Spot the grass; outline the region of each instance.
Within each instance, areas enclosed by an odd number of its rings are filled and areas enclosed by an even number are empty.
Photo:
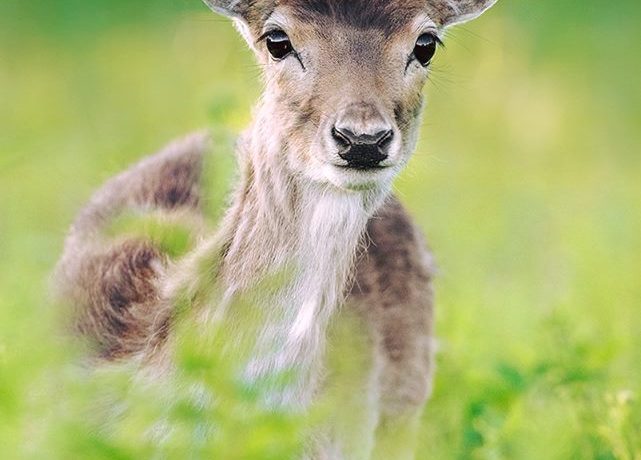
[[[634,460],[641,459],[641,282],[641,179],[641,88],[636,77],[641,69],[641,42],[635,22],[641,17],[637,4],[622,0],[605,12],[599,1],[572,2],[562,5],[503,3],[481,20],[452,32],[426,89],[428,100],[422,139],[413,162],[397,183],[397,191],[427,234],[441,268],[437,283],[439,353],[434,395],[424,415],[419,459],[556,459],[581,458]],[[286,458],[296,450],[301,421],[260,411],[256,389],[244,388],[220,372],[206,384],[214,393],[226,395],[226,404],[205,410],[189,396],[168,410],[160,401],[208,373],[219,356],[200,356],[185,343],[184,380],[131,396],[129,415],[107,433],[97,424],[115,396],[132,392],[125,369],[85,376],[70,364],[76,354],[57,328],[59,312],[47,300],[47,280],[75,212],[102,181],[174,137],[209,125],[236,133],[249,121],[251,104],[259,94],[259,70],[230,26],[188,1],[139,2],[63,1],[37,8],[10,0],[0,6],[0,444],[3,458],[151,458],[158,447],[143,443],[134,435],[147,420],[163,417],[179,428],[161,450],[167,458],[202,458],[213,452],[220,458]],[[226,428],[206,443],[198,427],[212,421]],[[220,196],[233,176],[231,157],[220,168]]]

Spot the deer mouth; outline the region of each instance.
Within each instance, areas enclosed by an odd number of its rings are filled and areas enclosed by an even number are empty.
[[[394,164],[364,164],[360,165],[346,164],[339,164],[332,162],[327,164],[328,169],[326,169],[325,176],[332,184],[341,189],[358,192],[379,189],[392,181],[396,174],[397,169]]]
[[[342,170],[351,171],[356,171],[365,172],[369,171],[373,172],[388,169],[392,166],[391,165],[369,164],[361,164],[359,165],[347,164],[334,165]]]

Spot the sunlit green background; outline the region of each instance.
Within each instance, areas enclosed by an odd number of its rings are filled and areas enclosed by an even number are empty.
[[[641,2],[584,0],[550,1],[502,0],[481,20],[450,31],[426,90],[428,101],[422,139],[412,164],[398,181],[397,190],[428,236],[441,270],[437,279],[439,356],[435,392],[424,416],[419,459],[641,459],[641,68]],[[0,458],[141,458],[150,452],[136,450],[135,424],[107,436],[86,428],[81,415],[98,390],[71,384],[64,351],[55,345],[58,333],[47,298],[47,277],[61,249],[66,228],[91,191],[113,174],[177,136],[211,125],[236,133],[249,121],[251,104],[260,92],[259,69],[229,23],[208,12],[197,0],[1,0],[0,5]],[[217,458],[280,458],[264,449],[270,433],[291,430],[288,422],[259,414],[224,442],[244,453]],[[190,441],[165,454],[171,458],[201,458]]]

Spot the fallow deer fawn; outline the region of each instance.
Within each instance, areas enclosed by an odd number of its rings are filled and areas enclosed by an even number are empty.
[[[407,163],[415,146],[423,101],[422,90],[445,28],[478,16],[496,0],[204,0],[215,11],[231,17],[264,68],[265,89],[250,126],[239,139],[237,152],[242,176],[218,231],[202,240],[192,253],[175,262],[149,239],[109,237],[105,229],[123,212],[154,212],[178,219],[200,220],[203,197],[201,187],[202,163],[210,148],[207,135],[188,136],[109,181],[93,198],[74,223],[57,270],[57,285],[65,301],[77,307],[76,327],[96,345],[100,358],[110,361],[135,359],[160,373],[170,372],[175,295],[188,293],[198,322],[233,313],[233,301],[279,271],[288,273],[284,281],[254,302],[264,319],[252,355],[243,366],[246,379],[258,378],[280,371],[295,370],[296,377],[274,395],[273,403],[304,411],[341,376],[325,372],[328,326],[346,315],[356,316],[353,333],[365,337],[367,364],[361,373],[345,384],[351,389],[325,429],[310,441],[309,459],[412,459],[419,415],[430,392],[432,373],[432,264],[419,231],[391,192],[392,181]],[[217,284],[219,299],[198,299],[201,284]],[[351,428],[341,422],[344,411],[350,411]],[[210,260],[210,270],[198,269]]]

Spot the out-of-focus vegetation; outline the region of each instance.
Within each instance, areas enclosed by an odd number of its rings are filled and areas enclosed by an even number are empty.
[[[641,458],[641,76],[641,5],[636,0],[543,2],[503,1],[481,20],[452,31],[434,64],[422,139],[412,164],[398,182],[397,191],[426,231],[439,263],[437,329],[440,345],[434,395],[424,416],[419,458],[532,459],[590,458],[632,460]],[[47,277],[61,249],[66,227],[92,190],[111,175],[172,138],[209,125],[236,132],[249,120],[251,104],[259,92],[259,70],[228,22],[209,14],[197,0],[59,0],[44,2],[0,1],[0,458],[207,458],[279,459],[294,455],[302,421],[260,410],[260,391],[237,384],[215,352],[203,355],[195,333],[178,353],[181,378],[158,389],[128,385],[126,369],[86,375],[73,365],[77,353],[63,339],[56,310],[47,299]],[[141,427],[154,418],[174,428],[162,443],[140,439]],[[214,403],[183,390],[198,380],[219,397]],[[113,407],[112,398],[129,393],[129,408]],[[125,413],[110,429],[100,428],[102,418]],[[220,178],[232,177],[231,161],[225,161]],[[202,430],[211,423],[219,429],[213,435]]]

